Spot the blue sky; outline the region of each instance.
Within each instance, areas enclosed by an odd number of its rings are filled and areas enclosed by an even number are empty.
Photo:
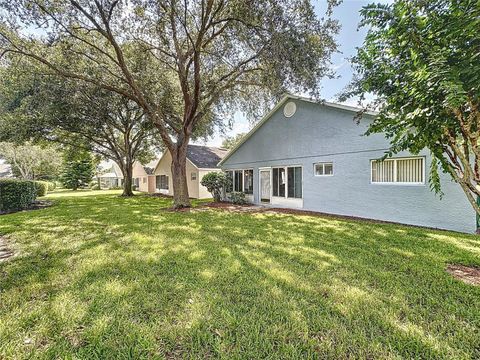
[[[378,3],[380,2],[385,3],[392,2],[392,0],[345,0],[339,6],[334,9],[333,17],[339,20],[341,27],[340,31],[336,38],[341,53],[334,54],[332,58],[332,66],[335,71],[338,78],[332,79],[322,79],[322,86],[321,97],[326,100],[332,101],[336,101],[336,95],[343,90],[350,80],[352,76],[352,70],[347,59],[354,55],[357,47],[361,46],[367,30],[364,28],[357,30],[358,24],[360,20],[359,10],[364,6],[373,2]],[[236,113],[232,131],[227,132],[229,136],[248,131],[252,126],[241,113]],[[318,16],[321,17],[325,14],[326,5],[326,1],[318,0],[313,2]],[[220,146],[222,141],[222,136],[217,133],[213,138],[206,142],[207,145],[214,146]]]

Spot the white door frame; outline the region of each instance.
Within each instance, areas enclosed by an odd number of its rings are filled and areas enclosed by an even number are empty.
[[[270,182],[270,191],[268,204],[269,203],[271,203],[272,199],[272,188],[273,190],[272,183],[272,168],[270,167],[262,167],[260,168],[259,169],[259,203],[267,203],[262,201],[262,185],[261,180],[262,182],[261,173],[262,171],[266,172],[267,171],[269,172]]]

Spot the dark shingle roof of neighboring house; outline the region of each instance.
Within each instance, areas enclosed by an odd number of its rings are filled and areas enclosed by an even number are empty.
[[[154,169],[156,169],[151,167],[145,166],[143,166],[144,169],[147,174],[147,175],[151,175],[154,173]]]
[[[228,151],[228,150],[221,148],[212,147],[195,145],[188,145],[187,150],[187,158],[198,168],[218,168],[218,163],[221,161]]]
[[[13,176],[11,169],[11,166],[8,164],[0,164],[0,178],[8,178]]]
[[[148,175],[153,175],[156,167],[161,157],[159,157],[144,165],[143,166],[143,167],[145,171]]]

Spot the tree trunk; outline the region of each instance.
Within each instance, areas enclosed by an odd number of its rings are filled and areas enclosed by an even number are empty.
[[[190,207],[190,201],[188,191],[187,181],[186,166],[186,152],[187,144],[183,145],[177,146],[175,150],[171,151],[172,159],[171,169],[173,185],[174,201],[173,207],[177,209],[182,208]]]
[[[123,178],[124,176],[123,191],[122,196],[129,197],[134,196],[132,189],[133,181],[132,182],[133,168],[133,164],[131,160],[127,159],[125,162],[124,166],[120,166],[122,170]]]

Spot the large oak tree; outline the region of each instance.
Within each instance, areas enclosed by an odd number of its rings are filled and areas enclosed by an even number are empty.
[[[431,1],[415,0],[398,0],[392,5],[372,4],[362,9],[363,25],[368,26],[369,30],[364,43],[353,60],[357,74],[346,96],[372,94],[377,98],[373,105],[379,107],[380,112],[370,127],[367,133],[385,133],[391,140],[391,154],[406,150],[416,153],[426,148],[430,150],[433,156],[430,180],[432,189],[441,193],[438,167],[450,175],[461,187],[476,213],[480,215],[480,207],[476,201],[480,194],[480,9],[479,1],[437,0]]]
[[[146,117],[142,108],[130,99],[88,83],[79,83],[70,79],[44,74],[21,61],[0,70],[0,141],[13,141],[17,142],[34,141],[38,142],[51,141],[84,151],[91,151],[106,159],[113,160],[121,170],[124,178],[123,196],[132,196],[132,181],[133,165],[135,161],[146,162],[152,159],[161,142],[153,125]]]
[[[239,108],[247,112],[270,102],[286,90],[308,92],[318,96],[319,80],[330,73],[329,58],[336,47],[333,37],[338,28],[337,23],[329,18],[331,7],[338,1],[330,0],[326,19],[318,19],[309,0],[124,0],[0,0],[0,7],[3,11],[0,26],[0,55],[8,61],[16,56],[23,56],[62,76],[93,84],[126,97],[139,105],[158,130],[165,145],[172,155],[172,167],[174,202],[175,207],[189,206],[189,201],[185,166],[187,145],[197,128],[217,120]],[[138,56],[145,60],[143,68],[134,65],[139,63],[131,59]]]

